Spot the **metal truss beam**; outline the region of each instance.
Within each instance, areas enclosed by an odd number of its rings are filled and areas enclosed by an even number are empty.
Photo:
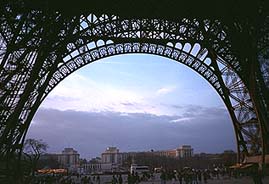
[[[268,45],[269,35],[269,19],[268,12],[259,5],[254,18],[247,17],[233,20],[200,17],[198,18],[178,16],[174,19],[162,17],[144,17],[87,13],[83,12],[79,14],[69,15],[60,11],[50,11],[47,6],[41,9],[28,6],[24,1],[9,2],[3,1],[1,5],[0,26],[0,102],[0,163],[0,176],[9,173],[11,179],[20,173],[20,161],[14,166],[12,160],[19,160],[24,140],[32,119],[39,106],[52,89],[69,75],[84,66],[97,60],[114,55],[133,53],[143,53],[152,54],[172,59],[185,65],[195,71],[208,81],[224,101],[233,122],[238,149],[238,162],[244,162],[248,157],[261,156],[263,164],[266,159],[265,155],[269,153],[269,140],[268,135],[269,129],[269,84],[268,80],[269,72],[269,49]]]

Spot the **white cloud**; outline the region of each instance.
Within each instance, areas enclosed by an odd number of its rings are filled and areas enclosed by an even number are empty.
[[[126,86],[116,86],[112,84],[93,80],[78,73],[74,73],[65,80],[63,81],[52,91],[41,105],[43,107],[48,108],[52,108],[60,110],[69,110],[93,112],[111,111],[123,113],[145,113],[157,115],[176,115],[180,116],[184,113],[186,109],[173,108],[174,106],[168,104],[174,103],[174,98],[169,98],[172,92],[180,87],[174,85],[161,87],[157,90],[153,88],[147,88],[146,92],[143,88],[136,88],[131,85],[129,90]],[[168,102],[166,104],[162,103],[162,101]]]
[[[192,120],[194,118],[186,117],[182,117],[184,118],[173,119],[175,120],[170,120],[171,123],[184,122]]]
[[[68,80],[64,81],[57,86],[48,96],[45,100],[42,106],[48,108],[55,108],[59,110],[65,110],[88,111],[96,112],[105,111],[112,111],[125,113],[136,113],[143,112],[156,114],[160,113],[157,108],[145,99],[145,97],[137,92],[136,92],[122,88],[110,86],[109,84],[99,83],[95,82],[84,77],[78,74],[75,74],[68,77]]]
[[[160,96],[161,95],[165,95],[174,91],[176,88],[177,87],[174,86],[170,87],[163,87],[157,90],[156,94]]]
[[[41,105],[46,108],[54,108],[60,110],[66,110],[85,111],[92,112],[111,111],[123,113],[146,113],[158,115],[174,115],[179,113],[174,109],[167,105],[161,105],[157,99],[161,95],[171,92],[177,88],[173,87],[168,87],[160,88],[157,92],[158,95],[156,95],[156,91],[147,91],[146,95],[145,92],[139,90],[129,89],[125,87],[118,87],[105,83],[97,82],[81,75],[76,73],[74,73],[67,78],[67,80],[62,81],[48,96],[45,100]]]

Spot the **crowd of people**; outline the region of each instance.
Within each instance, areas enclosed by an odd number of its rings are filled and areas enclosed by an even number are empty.
[[[220,179],[227,178],[225,179],[241,177],[243,175],[248,175],[251,173],[241,173],[236,170],[228,170],[218,169],[208,170],[206,169],[204,170],[188,168],[185,168],[180,170],[172,170],[170,171],[166,170],[162,170],[158,173],[151,172],[145,173],[134,173],[122,174],[120,173],[108,175],[84,175],[80,174],[58,175],[45,175],[36,177],[35,182],[33,183],[40,184],[104,184],[102,183],[111,184],[137,184],[143,182],[147,183],[147,182],[151,184],[155,182],[163,184],[169,183],[182,184],[204,184],[208,183],[208,180],[216,179]],[[261,180],[253,178],[255,183],[256,184],[262,184]]]
[[[186,169],[184,170],[173,172],[162,172],[160,178],[162,182],[162,184],[165,184],[167,179],[168,181],[170,180],[179,181],[180,184],[181,184],[184,182],[186,184],[195,184],[202,183],[202,179],[204,183],[207,183],[207,181],[210,177],[210,172],[207,170],[198,170],[190,169]]]

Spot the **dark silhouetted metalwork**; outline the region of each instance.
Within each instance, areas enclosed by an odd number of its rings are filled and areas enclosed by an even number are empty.
[[[9,173],[11,177],[21,170],[18,163],[15,170],[13,161],[19,161],[23,143],[32,119],[39,106],[52,89],[69,75],[78,69],[97,60],[114,55],[133,53],[145,53],[157,55],[172,59],[187,66],[195,71],[208,81],[220,96],[228,109],[232,120],[236,137],[238,153],[238,162],[243,162],[249,157],[258,156],[263,164],[265,156],[269,151],[269,68],[269,18],[268,13],[261,2],[254,18],[249,17],[231,20],[199,17],[194,18],[178,17],[174,19],[167,19],[148,17],[127,16],[88,13],[82,12],[72,15],[46,9],[37,9],[27,6],[21,1],[1,4],[0,28],[0,141],[1,175]]]

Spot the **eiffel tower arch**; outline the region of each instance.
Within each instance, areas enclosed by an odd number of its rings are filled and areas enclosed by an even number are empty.
[[[139,16],[131,13],[125,14],[115,10],[114,14],[107,10],[109,14],[101,13],[96,8],[91,11],[80,11],[69,14],[61,10],[55,11],[48,5],[41,8],[39,4],[31,6],[25,1],[1,2],[0,30],[0,146],[1,176],[15,177],[20,171],[19,161],[24,140],[32,119],[39,106],[53,88],[68,76],[80,68],[100,59],[114,55],[134,53],[143,53],[152,54],[172,59],[185,65],[199,74],[208,81],[220,96],[226,106],[232,121],[236,138],[239,163],[250,161],[265,163],[269,148],[269,63],[269,48],[268,44],[269,34],[269,13],[261,1],[251,16],[236,16],[231,19],[223,19],[218,17],[178,16],[174,17],[166,16],[148,16],[142,12]],[[15,168],[13,162],[18,163]]]

